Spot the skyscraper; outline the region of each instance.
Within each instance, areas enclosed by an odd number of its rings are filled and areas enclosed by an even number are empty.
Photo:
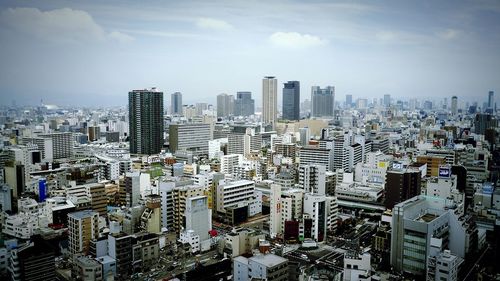
[[[282,105],[283,119],[288,120],[300,120],[300,81],[289,81],[286,83],[284,83]]]
[[[172,94],[171,95],[171,114],[174,115],[182,115],[183,106],[182,103],[182,95],[180,92],[176,92]]]
[[[273,76],[267,76],[263,78],[262,101],[263,104],[262,109],[262,120],[264,124],[271,124],[274,129],[277,117],[277,79]]]
[[[451,100],[451,113],[452,115],[456,115],[458,112],[457,96],[453,96]]]
[[[232,114],[233,114],[234,98],[234,96],[223,93],[224,94],[217,95],[217,117],[226,117]]]
[[[234,115],[237,116],[249,116],[254,115],[255,111],[255,101],[252,99],[251,92],[237,92],[236,99],[234,102]]]
[[[488,108],[493,108],[494,106],[494,91],[489,91],[488,96]]]
[[[328,86],[322,90],[319,86],[313,86],[311,91],[312,109],[312,117],[329,117],[333,116],[334,102],[334,95],[335,95],[333,86]]]
[[[387,94],[385,94],[383,99],[384,105],[385,107],[389,107],[391,103],[391,95]]]
[[[156,87],[149,90],[134,90],[129,93],[129,129],[130,153],[135,154],[156,154],[160,152],[163,145],[163,133],[164,129],[163,124],[163,114],[164,110],[163,105],[163,93],[156,90]]]
[[[351,108],[352,106],[352,95],[346,95],[346,108]]]

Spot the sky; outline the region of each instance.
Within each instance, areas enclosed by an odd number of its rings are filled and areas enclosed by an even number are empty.
[[[207,1],[8,1],[0,1],[0,104],[39,104],[42,99],[45,104],[99,106],[126,105],[129,90],[156,87],[165,93],[166,102],[170,103],[170,94],[179,90],[183,95],[183,104],[193,104],[199,102],[216,103],[216,95],[223,93],[234,94],[238,91],[251,91],[257,106],[261,105],[263,76],[276,76],[279,84],[278,92],[281,97],[283,83],[290,80],[301,81],[301,101],[310,98],[311,86],[335,86],[337,101],[344,101],[346,94],[352,94],[354,98],[380,98],[385,94],[404,99],[415,98],[442,98],[457,95],[461,101],[485,101],[489,90],[495,90],[497,99],[500,93],[500,1],[275,1],[239,1],[235,0]]]

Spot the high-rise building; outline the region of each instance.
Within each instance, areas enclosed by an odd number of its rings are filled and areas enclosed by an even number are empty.
[[[284,83],[283,91],[282,108],[283,119],[288,120],[300,120],[300,81],[289,81],[286,83]]]
[[[209,230],[211,230],[211,219],[209,210],[208,205],[208,196],[198,196],[196,197],[188,198],[186,201],[186,208],[185,213],[186,223],[185,230],[193,230],[195,234],[199,236],[200,241],[206,241],[209,237]]]
[[[323,195],[325,195],[326,191],[326,167],[322,165],[314,164],[308,165],[299,165],[299,185],[303,188],[306,193],[313,193]]]
[[[156,154],[160,152],[163,145],[163,114],[164,110],[163,105],[163,93],[156,90],[156,87],[148,90],[134,90],[129,93],[129,129],[130,153],[135,154]]]
[[[234,100],[234,96],[223,93],[224,94],[221,94],[217,95],[217,117],[227,117],[233,114]]]
[[[180,92],[173,92],[175,93],[171,94],[171,114],[174,115],[182,115],[183,112],[182,95]]]
[[[188,198],[196,197],[205,195],[206,190],[203,186],[195,185],[187,185],[183,186],[179,186],[174,188],[172,192],[173,204],[173,223],[174,229],[178,233],[180,233],[181,229],[185,228],[186,218],[185,220],[186,203]]]
[[[488,102],[487,107],[489,108],[493,108],[494,106],[494,91],[489,91],[488,94]]]
[[[391,104],[391,95],[389,94],[385,94],[383,98],[383,102],[385,107],[389,107]]]
[[[324,149],[315,147],[311,147],[305,146],[307,147],[302,147],[299,151],[299,161],[300,165],[304,165],[317,164],[325,166],[327,170],[333,170],[333,158],[334,154],[332,149]]]
[[[171,124],[169,127],[169,138],[170,150],[174,153],[178,151],[187,151],[192,152],[194,156],[203,155],[208,155],[208,143],[211,138],[210,131],[210,124]]]
[[[498,127],[498,121],[494,115],[488,114],[476,114],[474,121],[474,133],[484,135],[487,129],[494,128]]]
[[[462,258],[472,251],[477,250],[477,229],[476,224],[471,222],[470,216],[463,216],[456,211],[454,202],[449,200],[427,196],[420,195],[411,198],[394,206],[392,219],[390,262],[395,271],[409,273],[421,278],[426,279],[424,275],[430,271],[435,271],[435,268],[429,267],[432,256],[432,250],[437,247],[439,251],[449,250],[455,255]],[[427,279],[428,280],[437,280],[437,278]],[[441,280],[454,280],[446,278]]]
[[[333,86],[329,86],[323,89],[318,86],[313,86],[311,91],[312,117],[332,117],[333,115],[335,91]]]
[[[56,280],[55,269],[55,255],[51,244],[46,241],[39,235],[31,236],[31,242],[18,248],[12,249],[10,253],[10,260],[8,264],[11,278],[7,280],[31,280],[35,281],[52,280]],[[7,266],[4,261],[3,267]]]
[[[262,91],[262,122],[265,124],[271,124],[274,129],[277,118],[277,79],[273,76],[267,76],[262,79],[263,84]]]
[[[99,226],[98,222],[99,214],[96,212],[88,210],[83,210],[85,211],[81,211],[68,214],[69,240],[68,238],[69,244],[68,246],[70,254],[76,254],[81,253],[87,255],[89,251],[90,241],[98,238],[99,230]]]
[[[386,193],[385,204],[385,208],[392,209],[394,205],[418,195],[421,193],[421,172],[418,170],[392,170],[387,172],[385,189]]]
[[[458,100],[457,96],[452,96],[451,103],[451,114],[453,115],[457,115],[458,111]]]
[[[346,102],[345,107],[347,108],[351,108],[352,106],[352,95],[348,94],[347,96],[346,94]]]
[[[60,132],[62,133],[57,133],[43,134],[39,135],[39,137],[52,139],[52,147],[53,159],[70,158],[72,154],[73,148],[73,144],[74,140],[73,137],[73,133],[69,132]]]
[[[237,92],[236,99],[234,102],[234,110],[233,112],[235,116],[250,116],[255,114],[255,102],[253,98],[252,100],[251,92]]]
[[[326,199],[325,195],[306,193],[304,196],[304,203],[303,208],[304,216],[309,218],[312,222],[311,229],[311,237],[318,242],[322,242],[326,238],[327,226],[327,214],[328,216]]]

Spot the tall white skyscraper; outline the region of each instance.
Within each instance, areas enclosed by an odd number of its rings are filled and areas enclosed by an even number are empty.
[[[263,79],[262,102],[263,103],[262,110],[262,119],[263,123],[267,124],[271,124],[273,128],[275,128],[275,124],[277,120],[277,79],[273,76],[267,76]]]

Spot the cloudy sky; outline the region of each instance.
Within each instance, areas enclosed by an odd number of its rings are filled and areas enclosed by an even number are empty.
[[[64,105],[126,105],[128,90],[156,86],[167,94],[167,103],[173,91],[182,91],[185,104],[200,102],[215,103],[216,94],[250,90],[260,107],[262,76],[275,75],[281,84],[289,80],[299,80],[301,84],[301,100],[309,98],[311,85],[336,86],[336,100],[343,101],[346,93],[358,98],[372,98],[390,94],[394,97],[450,97],[455,94],[464,100],[486,100],[487,90],[495,90],[500,95],[500,1],[297,1],[57,1],[0,1],[0,104],[9,104],[14,100],[19,104],[36,104],[43,98],[45,103]]]

